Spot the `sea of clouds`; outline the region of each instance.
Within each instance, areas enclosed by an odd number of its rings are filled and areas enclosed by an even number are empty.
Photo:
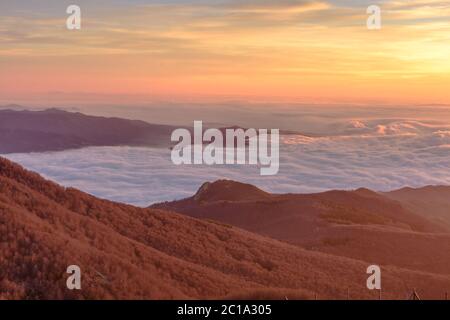
[[[436,121],[378,119],[366,120],[351,119],[340,124],[339,134],[322,136],[286,135],[281,137],[280,162],[280,170],[277,176],[260,176],[258,167],[246,165],[210,166],[186,165],[176,166],[171,161],[169,149],[125,147],[96,147],[56,152],[5,155],[6,157],[65,186],[71,186],[100,197],[145,207],[152,203],[183,198],[193,195],[202,183],[224,178],[251,183],[265,190],[276,193],[307,193],[323,191],[331,189],[353,189],[364,187],[380,191],[386,191],[406,186],[417,187],[428,185],[450,185],[450,126]]]

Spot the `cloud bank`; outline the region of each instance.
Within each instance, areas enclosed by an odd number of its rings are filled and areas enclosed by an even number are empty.
[[[176,166],[171,163],[169,150],[146,148],[120,147],[97,147],[57,152],[7,155],[8,158],[42,174],[46,177],[54,180],[65,186],[72,186],[100,197],[141,206],[146,206],[155,202],[178,199],[192,195],[203,182],[224,178],[251,183],[268,191],[278,193],[305,193],[323,191],[331,189],[351,189],[365,187],[381,191],[395,189],[405,186],[418,187],[431,184],[439,184],[450,185],[450,126],[411,120],[363,120],[353,119],[340,128],[345,134],[322,137],[309,137],[301,135],[283,136],[280,154],[280,171],[277,176],[263,177],[259,175],[259,168],[254,166]]]

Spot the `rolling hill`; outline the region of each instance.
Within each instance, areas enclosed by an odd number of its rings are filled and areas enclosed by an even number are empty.
[[[349,287],[352,298],[374,299],[378,293],[365,289],[367,262],[308,250],[220,223],[196,219],[165,210],[140,208],[99,199],[74,189],[62,187],[5,159],[0,160],[0,298],[9,299],[157,299],[246,298],[311,299],[316,292],[319,298],[344,299]],[[383,266],[383,297],[405,299],[413,287],[418,288],[423,298],[439,298],[450,285],[450,276],[409,270],[391,266]],[[65,285],[67,265],[78,264],[82,271],[82,291],[69,291]]]
[[[152,208],[175,211],[197,218],[213,220],[239,227],[255,233],[313,250],[384,265],[393,265],[416,270],[450,275],[450,234],[447,225],[440,223],[428,215],[409,210],[405,204],[379,193],[364,189],[352,191],[332,191],[316,194],[269,194],[250,185],[226,180],[221,180],[213,183],[205,183],[193,197],[177,201],[155,204]],[[441,215],[450,216],[450,212],[445,210],[445,205]]]
[[[426,186],[426,187],[414,189],[415,188],[404,188],[390,192],[384,193],[385,196],[394,200],[401,202],[406,208],[420,216],[425,217],[441,225],[443,225],[450,229],[450,186]]]

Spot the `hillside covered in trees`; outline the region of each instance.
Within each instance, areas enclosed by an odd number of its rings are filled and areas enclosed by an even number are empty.
[[[353,298],[376,299],[379,293],[366,289],[366,262],[309,250],[251,233],[229,225],[207,220],[202,220],[159,209],[144,209],[99,199],[74,189],[62,187],[5,159],[0,160],[0,299],[164,299],[245,298],[312,299],[316,293],[319,298],[345,299],[348,287]],[[383,266],[383,297],[405,299],[412,288],[420,288],[422,298],[439,298],[444,290],[450,288],[450,276],[389,266]],[[72,290],[66,288],[67,270],[68,265],[79,265],[82,272],[82,290]]]

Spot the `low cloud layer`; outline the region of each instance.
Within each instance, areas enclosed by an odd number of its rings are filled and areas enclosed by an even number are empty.
[[[345,134],[315,138],[296,135],[282,137],[283,142],[280,154],[280,173],[276,176],[263,177],[259,175],[259,168],[254,166],[176,166],[171,163],[169,150],[125,147],[99,147],[50,153],[14,154],[6,157],[66,186],[72,186],[100,197],[142,206],[161,201],[178,199],[192,195],[203,182],[224,178],[252,183],[268,191],[279,193],[293,192],[298,193],[316,192],[332,189],[351,189],[365,187],[381,191],[395,189],[405,186],[418,187],[431,184],[439,184],[450,185],[450,127],[429,122],[392,120],[362,120],[354,119],[345,124],[344,129]]]

